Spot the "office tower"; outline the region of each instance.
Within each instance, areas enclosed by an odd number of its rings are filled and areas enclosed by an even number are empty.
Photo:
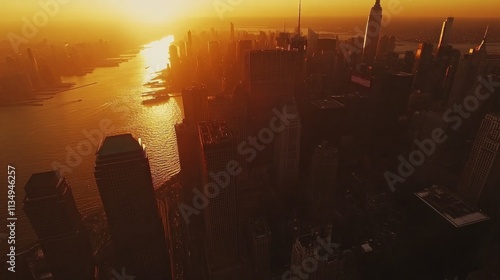
[[[284,126],[283,131],[277,134],[275,142],[275,152],[274,159],[278,174],[277,173],[278,185],[281,187],[289,186],[297,182],[299,170],[301,131],[302,127],[301,122],[296,104],[286,104],[285,109],[288,114],[294,114],[296,117],[287,124],[281,122],[280,126]]]
[[[293,100],[295,93],[295,84],[298,71],[298,64],[299,56],[297,51],[271,50],[255,50],[248,53],[245,62],[245,73],[244,84],[246,89],[249,93],[249,110],[254,117],[258,111],[266,114],[260,116],[269,120],[268,115],[273,107],[281,106]]]
[[[219,67],[221,66],[222,58],[222,54],[221,50],[220,41],[209,41],[208,44],[208,50],[210,63],[211,67]]]
[[[414,135],[413,139],[412,150],[416,150],[420,149],[419,145],[415,142],[418,140],[421,144],[423,141],[427,141],[427,139],[433,139],[433,132],[437,129],[447,135],[448,131],[448,123],[444,119],[442,114],[431,111],[423,111],[421,112],[417,112],[414,114],[412,119]],[[427,156],[426,163],[430,162],[436,158],[442,148],[441,143],[436,143],[436,146],[434,152]]]
[[[449,45],[454,21],[454,18],[452,17],[448,17],[443,23],[439,42],[438,46],[438,50],[441,49],[441,48]]]
[[[391,36],[383,35],[379,40],[378,42],[377,53],[376,57],[380,59],[384,59],[390,53],[394,52],[395,48],[395,36]]]
[[[208,116],[207,101],[208,93],[206,88],[203,84],[202,86],[195,86],[183,89],[182,92],[184,112],[184,118],[187,124],[193,125],[197,125],[199,122],[206,121]]]
[[[224,277],[236,277],[239,263],[238,246],[238,230],[236,198],[236,181],[234,175],[228,174],[228,167],[231,163],[235,163],[235,146],[234,137],[230,129],[224,121],[211,121],[207,122],[203,122],[198,125],[201,148],[202,180],[204,192],[211,197],[207,206],[203,211],[205,219],[206,239],[206,256],[208,264],[208,273],[211,279],[233,279]]]
[[[230,40],[233,41],[235,40],[235,33],[234,24],[232,21],[230,24]]]
[[[317,41],[317,51],[320,52],[335,52],[337,48],[338,37],[335,38],[319,38]]]
[[[177,46],[173,45],[170,45],[169,48],[169,58],[171,65],[171,67],[178,67],[180,63],[180,58]]]
[[[207,97],[208,111],[208,120],[213,120],[226,121],[229,126],[233,129],[236,124],[233,99],[231,95],[227,95],[219,94],[220,95],[215,95]]]
[[[71,187],[67,182],[65,178],[60,176],[57,171],[50,171],[48,172],[33,174],[25,185],[25,196],[23,208],[35,231],[54,280],[65,280],[69,279],[82,280],[88,280],[93,279],[94,270],[92,250],[89,239],[85,230],[73,196]]]
[[[313,29],[308,28],[307,41],[308,42],[307,55],[309,56],[317,52],[318,52],[317,47],[317,43],[319,38],[319,34],[312,30]]]
[[[478,47],[476,47],[476,51],[483,54],[487,54],[487,47],[486,45],[487,39],[489,28],[489,26],[487,26],[484,36],[482,41]]]
[[[250,40],[239,40],[237,44],[237,61],[243,64],[245,60],[245,53],[252,50],[253,48],[253,42]]]
[[[200,158],[198,129],[197,124],[190,124],[183,120],[183,122],[175,125],[176,139],[179,157],[181,183],[187,193],[183,193],[187,198],[189,193],[194,188],[200,186],[200,180],[199,176],[192,176],[195,174],[200,174],[200,165],[199,167]]]
[[[114,136],[108,136],[102,141],[97,150],[94,174],[108,221],[114,252],[118,263],[126,267],[128,272],[140,279],[148,279],[157,280],[171,279],[170,264],[163,226],[159,213],[153,185],[148,157],[144,146],[130,134],[123,134]]]
[[[338,203],[340,202],[340,195],[337,186],[337,173],[339,161],[338,149],[333,147],[329,142],[325,141],[316,146],[312,157],[309,174],[309,180],[307,190],[307,196],[310,219],[313,224],[318,225],[328,223],[332,216],[333,209],[338,207]]]
[[[424,111],[420,112],[416,112],[413,117],[415,120],[415,137],[413,138],[422,140],[427,139],[432,139],[432,133],[436,128],[441,129],[446,132],[448,128],[448,123],[443,119],[443,114],[430,111]]]
[[[309,184],[309,194],[315,199],[321,199],[321,197],[328,197],[328,200],[332,201],[336,191],[338,162],[339,160],[338,149],[333,147],[328,141],[324,141],[316,147],[313,155],[310,169]]]
[[[478,205],[490,207],[495,203],[497,208],[500,203],[500,197],[498,189],[500,182],[500,178],[498,170],[500,170],[500,113],[491,113],[484,118],[475,140],[471,153],[464,169],[463,174],[457,192],[463,199],[474,206]]]
[[[427,77],[432,68],[433,56],[432,54],[433,50],[433,45],[428,43],[420,43],[417,51],[415,55],[413,70],[412,72],[415,77],[414,85],[415,89],[420,90],[424,88]]]
[[[379,143],[383,146],[387,146],[388,141],[392,141],[396,139],[396,133],[400,117],[408,115],[408,102],[410,94],[412,91],[413,80],[413,75],[408,73],[391,71],[385,73],[382,78],[378,94],[376,98],[376,113],[374,117],[374,128],[377,128],[372,131],[376,134],[374,139],[378,139]]]
[[[251,242],[251,246],[250,251],[252,259],[254,270],[254,276],[252,279],[258,280],[269,279],[270,271],[270,257],[271,243],[272,235],[267,222],[263,216],[258,218],[250,218],[249,222],[249,226]]]
[[[276,39],[277,44],[277,48],[284,50],[289,50],[290,42],[290,33],[284,31],[279,33],[277,38]]]
[[[470,49],[469,54],[464,54],[458,65],[451,89],[448,101],[448,105],[452,105],[456,103],[461,104],[466,96],[473,88],[476,84],[479,74],[484,76],[495,72],[495,69],[500,69],[500,60],[494,56],[490,57],[487,52],[487,42],[488,28],[482,41],[476,48]]]
[[[408,112],[407,108],[409,96],[412,91],[413,75],[408,73],[393,71],[389,71],[391,72],[386,72],[382,79],[381,85],[379,93],[379,104],[385,109],[396,117],[404,115]]]
[[[187,56],[189,57],[193,57],[195,56],[194,51],[193,41],[192,37],[192,33],[189,29],[188,33],[187,46]]]
[[[380,0],[376,0],[375,4],[372,8],[370,13],[366,27],[363,49],[363,62],[369,65],[373,65],[377,51],[377,47],[379,40],[381,26],[382,20],[382,8],[380,4]]]
[[[404,63],[401,69],[402,72],[411,73],[412,73],[413,68],[415,61],[415,53],[412,51],[406,51],[405,54],[404,59]]]
[[[187,48],[186,41],[182,40],[181,41],[180,40],[178,44],[179,46],[179,53],[180,57],[185,58],[186,58],[187,54]]]

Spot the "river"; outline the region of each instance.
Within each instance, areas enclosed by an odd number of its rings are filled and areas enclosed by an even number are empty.
[[[179,166],[174,124],[183,120],[182,97],[170,98],[167,102],[153,106],[145,106],[141,104],[143,92],[152,90],[142,85],[156,76],[155,72],[165,69],[169,60],[168,47],[174,40],[174,36],[169,36],[145,45],[137,56],[117,67],[111,68],[100,68],[85,76],[64,78],[64,82],[74,82],[77,86],[95,83],[97,84],[58,94],[44,102],[44,106],[10,107],[0,107],[0,144],[1,150],[0,163],[4,170],[0,177],[5,195],[7,188],[7,164],[13,165],[16,169],[16,183],[17,249],[35,242],[36,237],[22,209],[22,203],[24,196],[24,186],[32,173],[48,171],[57,165],[72,187],[74,196],[79,210],[85,214],[101,211],[102,206],[93,171],[99,134],[113,135],[130,132],[135,136],[141,138],[147,149],[151,166],[154,185],[157,187],[179,171]],[[0,220],[6,220],[6,198],[3,194],[0,198]]]

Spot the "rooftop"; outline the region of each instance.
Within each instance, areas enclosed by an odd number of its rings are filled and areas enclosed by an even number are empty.
[[[250,223],[251,229],[254,237],[257,239],[268,237],[272,234],[271,233],[267,223],[265,219],[263,218],[258,218],[260,219],[251,220]]]
[[[339,102],[334,99],[330,98],[331,99],[323,99],[311,101],[311,105],[312,104],[318,108],[321,109],[333,109],[344,108],[345,106],[345,105]]]
[[[130,134],[123,134],[121,135],[109,136],[104,139],[98,148],[97,156],[108,156],[121,154],[126,153],[143,151],[143,149],[139,141],[138,141]]]
[[[413,76],[413,74],[399,71],[391,71],[387,72],[387,74],[394,76],[406,77]]]
[[[47,172],[32,174],[30,178],[26,184],[25,187],[26,198],[31,199],[42,197],[55,195],[59,193],[57,187],[59,182],[61,178],[58,171],[49,171]]]
[[[210,145],[225,143],[229,143],[233,140],[232,133],[225,121],[210,121],[208,122],[202,122],[198,125],[199,131],[203,146]]]
[[[449,190],[441,186],[434,186],[423,191],[415,193],[416,196],[453,225],[458,228],[484,221],[489,220],[489,217],[467,204]]]

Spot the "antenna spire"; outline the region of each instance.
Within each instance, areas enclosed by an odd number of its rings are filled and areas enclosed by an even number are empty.
[[[299,10],[298,25],[298,36],[302,35],[301,34],[301,0],[299,0]]]

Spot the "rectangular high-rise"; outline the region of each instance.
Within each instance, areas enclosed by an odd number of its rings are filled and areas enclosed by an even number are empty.
[[[500,170],[500,113],[492,113],[485,117],[477,134],[469,159],[466,164],[457,192],[463,199],[474,206],[478,205],[486,208],[495,207],[497,208],[500,203],[499,188],[500,178],[498,170]]]
[[[198,125],[201,148],[201,154],[203,193],[210,198],[206,208],[203,210],[205,219],[206,237],[206,249],[209,273],[211,279],[227,279],[219,277],[233,277],[235,272],[234,268],[238,265],[238,227],[235,177],[230,175],[227,170],[229,165],[236,159],[234,137],[228,125],[223,121],[212,121],[208,122],[203,122]]]
[[[448,17],[443,23],[439,42],[438,46],[438,50],[441,48],[449,45],[449,43],[452,31],[454,20],[454,18],[452,17]]]
[[[182,91],[184,114],[184,121],[189,125],[198,125],[199,122],[206,121],[208,113],[207,102],[208,93],[206,88],[203,84],[202,86],[195,86],[183,89]]]
[[[415,76],[414,85],[415,89],[419,90],[424,88],[427,76],[432,68],[433,56],[432,51],[433,53],[433,44],[427,43],[420,43],[418,49],[416,53],[412,72]]]
[[[256,112],[265,110],[292,101],[295,94],[295,87],[298,70],[299,54],[297,51],[275,50],[257,50],[247,53],[245,64],[245,76],[244,81],[245,87],[250,95],[250,110]]]
[[[263,216],[258,218],[250,218],[249,223],[249,227],[251,242],[251,256],[254,268],[254,279],[258,280],[269,279],[270,271],[270,251],[271,241],[272,235],[267,222]]]
[[[285,111],[289,114],[295,115],[296,117],[290,120],[288,124],[282,123],[279,125],[283,127],[283,130],[276,136],[274,154],[274,159],[278,174],[278,183],[281,188],[297,182],[299,170],[300,148],[300,142],[302,126],[297,107],[295,104],[287,104],[285,107]]]
[[[171,279],[170,265],[162,221],[160,217],[151,176],[151,172],[148,157],[144,146],[130,134],[124,134],[113,136],[108,136],[100,144],[96,155],[95,174],[96,181],[107,217],[114,250],[118,262],[126,268],[128,273],[140,279],[162,280]]]
[[[23,208],[35,231],[54,280],[65,280],[69,279],[82,280],[88,280],[92,279],[94,270],[92,250],[88,236],[83,226],[82,220],[73,196],[71,187],[67,182],[65,178],[60,176],[57,171],[50,171],[48,172],[33,174],[25,185],[25,196]]]

